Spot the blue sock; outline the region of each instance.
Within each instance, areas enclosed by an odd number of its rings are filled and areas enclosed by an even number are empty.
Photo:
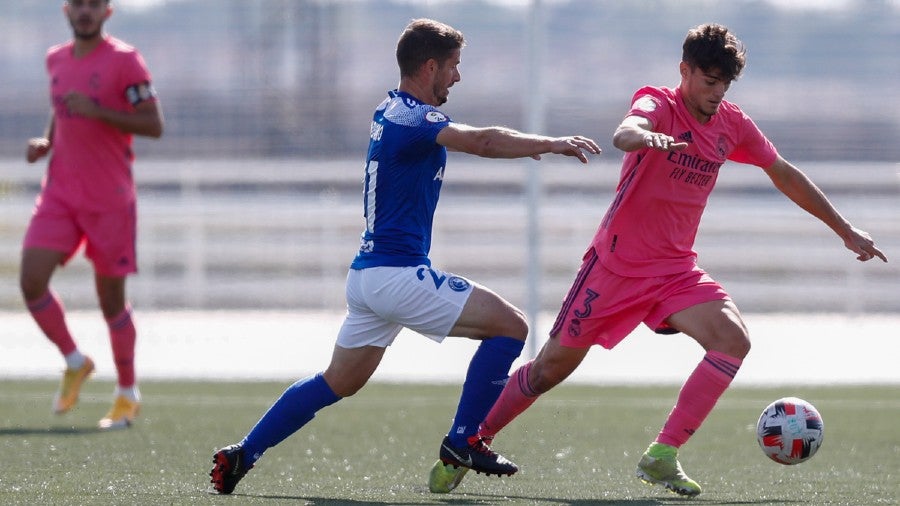
[[[502,336],[482,340],[470,363],[455,418],[448,435],[453,446],[463,446],[467,444],[467,438],[477,432],[478,426],[484,419],[504,388],[512,364],[520,354],[524,346],[524,341]]]
[[[317,411],[336,402],[341,399],[331,389],[325,381],[322,372],[318,374],[299,380],[289,387],[284,392],[261,418],[241,442],[250,466],[258,460],[267,449],[276,445],[298,430],[314,418]]]

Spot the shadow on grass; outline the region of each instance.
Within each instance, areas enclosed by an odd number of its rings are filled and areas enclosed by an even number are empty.
[[[566,506],[656,506],[680,504],[730,505],[767,505],[803,503],[803,501],[791,500],[772,500],[771,498],[754,500],[738,500],[724,501],[720,499],[680,496],[671,494],[658,498],[604,499],[571,499],[547,497],[506,495],[500,496],[473,494],[467,494],[479,498],[477,504],[498,504],[521,501],[533,504],[542,504]],[[459,500],[446,498],[437,501],[448,505],[461,504],[473,504],[471,499],[465,500],[461,497]],[[339,503],[330,503],[333,506]]]
[[[230,495],[236,497],[244,497],[257,499],[282,500],[296,501],[300,504],[311,506],[339,506],[343,505],[362,506],[409,505],[417,505],[428,504],[421,501],[416,501],[412,500],[408,501],[401,500],[381,501],[369,501],[346,499],[325,498],[294,495],[259,495],[255,494],[249,495],[235,493]],[[471,501],[461,501],[455,502],[450,502],[450,504],[471,504]]]
[[[294,495],[254,495],[248,497],[263,499],[296,501],[307,506],[378,506],[412,504],[445,504],[450,506],[459,505],[484,504],[515,504],[520,503],[541,504],[556,504],[563,506],[658,506],[669,504],[695,504],[736,505],[745,504],[749,505],[772,504],[793,504],[801,501],[773,501],[769,499],[738,501],[705,500],[697,497],[682,497],[674,496],[657,499],[644,498],[636,499],[564,499],[549,497],[504,495],[500,496],[476,494],[467,494],[462,497],[449,497],[431,498],[427,501],[417,500],[365,501],[350,499],[339,499],[323,497],[314,497]],[[239,497],[243,494],[232,494]]]
[[[65,427],[18,427],[0,428],[0,437],[7,436],[38,435],[50,435],[59,436],[92,434],[102,432],[106,432],[94,426],[90,427],[82,427],[69,426]]]
[[[652,498],[618,499],[565,499],[548,497],[505,495],[501,496],[469,493],[464,496],[430,496],[428,501],[395,499],[387,501],[373,501],[287,495],[251,495],[244,496],[262,499],[298,501],[302,504],[310,506],[371,506],[404,505],[443,504],[449,506],[479,504],[485,505],[496,504],[524,503],[569,506],[657,506],[679,504],[735,505],[792,504],[804,502],[792,500],[775,500],[770,499],[721,501],[721,500],[673,496],[656,499]],[[238,498],[244,494],[232,494]]]
[[[666,504],[668,502],[647,498],[620,500],[586,499],[570,499],[547,497],[540,497],[534,496],[530,497],[511,495],[507,494],[500,497],[475,494],[467,494],[471,496],[479,497],[478,504],[487,504],[518,503],[543,504],[567,506],[590,506],[594,505],[603,506],[621,505],[626,506],[658,506]],[[472,500],[445,500],[439,502],[446,504],[472,504]]]
[[[673,494],[658,498],[604,499],[573,499],[532,496],[519,496],[507,494],[500,496],[477,494],[468,494],[468,496],[477,498],[476,504],[509,504],[511,501],[516,504],[521,503],[569,506],[656,506],[681,504],[730,505],[764,505],[801,503],[804,501],[781,501],[769,499],[723,501],[719,499],[677,496]],[[473,504],[472,498],[442,498],[435,501],[443,504],[452,505]],[[341,504],[340,500],[329,502],[310,502],[309,504],[334,506]],[[389,504],[387,503],[349,503],[353,504]]]
[[[245,496],[262,499],[298,501],[302,504],[309,506],[373,506],[442,504],[451,506],[479,504],[480,505],[503,504],[507,505],[521,501],[532,504],[553,504],[573,506],[587,506],[594,505],[609,506],[616,505],[639,506],[657,506],[671,503],[660,501],[641,499],[623,501],[583,499],[579,500],[516,496],[510,495],[497,496],[476,494],[466,494],[465,496],[436,498],[432,496],[427,501],[412,499],[408,500],[396,499],[381,501],[375,501],[284,495],[259,495]],[[241,494],[232,494],[236,496],[241,496]]]

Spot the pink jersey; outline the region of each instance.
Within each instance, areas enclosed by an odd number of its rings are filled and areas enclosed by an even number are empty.
[[[69,113],[62,100],[68,92],[75,91],[85,94],[103,107],[125,112],[133,111],[135,105],[146,100],[155,100],[150,74],[141,56],[135,49],[108,35],[90,54],[80,58],[73,57],[73,43],[69,42],[50,48],[46,60],[54,116],[53,149],[43,190],[45,195],[51,194],[74,208],[91,211],[102,211],[130,205],[135,199],[135,189],[131,169],[134,158],[132,150],[132,135],[99,120],[87,118]]]
[[[684,106],[679,89],[644,87],[635,93],[629,114],[647,118],[652,122],[654,131],[665,133],[689,145],[685,150],[663,152],[647,148],[625,154],[616,194],[592,242],[607,269],[622,276],[633,277],[663,276],[689,270],[697,263],[693,245],[703,211],[720,169],[727,159],[768,168],[777,159],[777,151],[749,117],[734,104],[724,101],[708,123],[700,124]]]

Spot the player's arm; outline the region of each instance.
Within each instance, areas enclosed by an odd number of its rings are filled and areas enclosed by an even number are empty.
[[[164,122],[161,109],[157,100],[145,100],[135,105],[133,112],[123,112],[103,107],[93,101],[89,96],[76,92],[71,92],[64,96],[64,102],[69,112],[89,118],[97,119],[128,133],[144,136],[158,138],[162,135]]]
[[[539,160],[542,154],[549,153],[576,157],[584,163],[588,162],[586,153],[599,154],[601,150],[594,140],[581,136],[553,137],[524,133],[504,127],[489,127],[479,128],[457,123],[450,123],[440,131],[436,139],[437,143],[451,150],[463,152],[487,158],[518,158],[529,157]]]
[[[861,261],[867,261],[875,257],[887,262],[886,255],[877,248],[869,234],[852,226],[846,219],[842,217],[820,189],[800,170],[782,158],[778,156],[773,164],[765,170],[777,189],[784,194],[800,207],[819,219],[832,229],[844,242],[845,246],[858,255],[857,259]]]
[[[28,140],[26,155],[26,159],[28,163],[33,163],[47,155],[52,147],[52,141],[55,124],[55,117],[53,112],[51,111],[43,137],[35,137]]]
[[[686,142],[677,143],[674,138],[664,133],[652,131],[653,123],[646,117],[635,115],[630,115],[625,117],[616,130],[613,137],[613,145],[620,150],[629,152],[647,148],[653,148],[661,151],[680,150],[687,148]]]

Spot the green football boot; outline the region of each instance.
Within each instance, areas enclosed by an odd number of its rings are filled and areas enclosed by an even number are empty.
[[[448,493],[456,488],[462,480],[468,470],[468,468],[451,464],[446,464],[440,459],[435,462],[430,472],[429,479],[429,490],[433,493]]]
[[[687,476],[683,471],[677,459],[677,448],[660,443],[654,442],[648,448],[639,462],[636,473],[637,477],[649,484],[661,484],[674,493],[685,496],[696,496],[702,491],[699,484]]]

